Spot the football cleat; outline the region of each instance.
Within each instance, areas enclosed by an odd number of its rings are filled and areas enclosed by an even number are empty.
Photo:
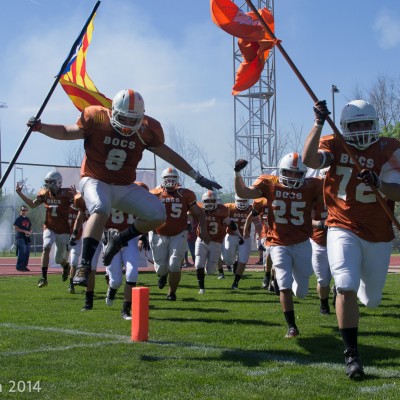
[[[225,279],[225,277],[223,273],[219,275],[218,278],[219,280],[224,279]]]
[[[44,287],[48,285],[48,283],[47,279],[42,277],[42,278],[39,279],[38,283],[38,287],[40,288]]]
[[[206,294],[205,293],[205,289],[200,289],[198,293],[200,295]]]
[[[78,268],[77,266],[76,272],[73,278],[73,284],[75,285],[87,287],[87,283],[89,274],[91,270],[91,266],[85,266],[81,264]]]
[[[288,330],[287,335],[286,333],[285,338],[290,338],[297,337],[299,334],[299,332],[297,328],[291,327]]]
[[[358,350],[349,348],[345,350],[344,355],[345,355],[346,375],[350,378],[359,378],[363,376],[364,376],[364,372],[363,367],[358,354]]]
[[[117,289],[109,288],[108,288],[106,296],[106,303],[108,306],[112,306],[114,302],[117,291]]]
[[[70,284],[68,288],[68,292],[71,294],[75,294],[75,289],[73,284]]]
[[[167,282],[167,274],[165,275],[163,275],[159,277],[158,284],[159,289],[163,289],[165,286]]]
[[[87,311],[89,311],[93,309],[93,305],[91,304],[87,304],[86,302],[84,306],[81,310],[82,312]]]
[[[119,231],[116,229],[109,229],[104,233],[105,237],[105,241],[106,243],[104,247],[103,258],[103,262],[104,266],[108,266],[112,263],[111,262],[114,257],[121,249],[123,247],[121,243]]]
[[[238,284],[234,282],[231,287],[231,290],[239,290],[238,285]]]
[[[62,281],[65,282],[68,278],[70,270],[70,265],[68,262],[61,268],[63,268],[62,277]]]
[[[167,298],[168,301],[176,301],[176,294],[174,293],[172,293],[168,295]]]
[[[262,284],[262,286],[264,289],[268,289],[268,288],[270,285],[270,278],[269,278],[266,276],[264,276]]]
[[[121,315],[124,320],[132,320],[131,313],[130,315],[130,310],[128,309],[122,309],[121,311]]]
[[[329,305],[325,306],[321,305],[320,308],[320,314],[323,315],[330,315],[330,309]]]

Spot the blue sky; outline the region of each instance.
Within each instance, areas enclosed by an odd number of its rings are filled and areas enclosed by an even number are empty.
[[[173,129],[198,142],[207,153],[213,176],[228,190],[232,188],[232,167],[234,162],[233,99],[231,92],[233,81],[232,52],[232,37],[215,26],[210,17],[208,0],[147,0],[102,0],[96,17],[94,34],[87,58],[87,70],[100,91],[111,97],[122,88],[131,87],[141,92],[145,100],[147,113],[161,122],[168,138],[168,132]],[[335,96],[336,123],[343,105],[352,98],[356,86],[366,89],[382,74],[399,79],[400,23],[400,3],[396,0],[377,1],[354,0],[325,1],[321,0],[275,0],[275,33],[282,41],[282,45],[318,97],[326,100],[331,108],[331,85],[335,84],[341,91]],[[95,0],[16,0],[1,3],[0,41],[2,52],[0,67],[0,101],[8,104],[8,109],[0,109],[2,136],[2,160],[10,161],[26,132],[26,120],[37,113],[75,39],[95,4]],[[278,50],[276,55],[278,135],[288,134],[294,127],[306,135],[313,122],[312,103],[311,99]],[[71,142],[59,142],[33,132],[18,161],[34,163],[63,164]],[[42,115],[42,120],[49,123],[73,123],[79,114],[62,89],[58,86]],[[48,169],[31,171],[24,167],[24,176],[33,187],[39,185]],[[153,164],[148,156],[142,165],[147,168]],[[12,174],[4,186],[12,190]]]

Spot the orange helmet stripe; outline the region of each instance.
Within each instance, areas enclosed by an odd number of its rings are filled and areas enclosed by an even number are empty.
[[[298,163],[299,157],[298,153],[293,153],[293,166],[294,168],[298,168]]]
[[[128,89],[129,99],[129,108],[128,106],[129,111],[133,111],[134,110],[135,102],[135,94],[133,90],[132,89]]]

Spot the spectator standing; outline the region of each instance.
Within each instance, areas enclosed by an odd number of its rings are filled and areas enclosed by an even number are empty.
[[[30,220],[27,215],[28,211],[28,207],[24,204],[20,209],[20,215],[16,219],[13,224],[15,232],[17,259],[16,268],[18,271],[29,272],[28,266],[30,254],[30,245],[31,241],[30,236],[32,232],[32,224]]]

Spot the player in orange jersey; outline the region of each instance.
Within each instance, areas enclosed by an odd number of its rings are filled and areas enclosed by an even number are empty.
[[[164,223],[155,229],[151,235],[151,246],[155,269],[159,277],[158,287],[163,289],[167,281],[168,275],[169,290],[167,300],[176,301],[176,293],[181,277],[181,269],[187,247],[187,238],[188,234],[187,225],[187,213],[190,212],[192,216],[199,221],[199,225],[198,229],[200,237],[207,243],[210,239],[207,231],[205,211],[197,205],[195,193],[189,189],[183,188],[179,185],[179,177],[178,172],[173,168],[169,167],[162,171],[161,177],[162,182],[160,187],[150,191],[161,200],[165,207],[167,217]]]
[[[22,186],[17,185],[16,192],[30,208],[35,208],[44,203],[46,210],[46,215],[43,230],[43,250],[41,259],[42,275],[38,282],[38,287],[41,288],[48,285],[47,275],[49,263],[49,257],[52,246],[56,244],[55,262],[63,267],[62,280],[66,281],[68,277],[70,266],[67,260],[70,229],[68,218],[69,209],[73,201],[74,194],[71,188],[62,188],[62,175],[57,171],[50,171],[45,177],[44,186],[38,193],[34,200],[27,197],[22,191]]]
[[[262,175],[249,187],[246,186],[240,172],[248,163],[244,160],[238,160],[235,165],[235,190],[240,197],[251,198],[266,197],[268,204],[268,239],[272,259],[280,292],[280,301],[283,313],[288,326],[286,337],[291,338],[298,336],[299,332],[295,319],[293,299],[293,294],[299,298],[303,298],[307,295],[309,287],[309,279],[313,272],[311,261],[311,245],[309,239],[312,233],[312,222],[311,213],[315,202],[322,201],[322,189],[317,178],[305,178],[307,169],[302,162],[298,153],[289,153],[282,158],[279,164],[278,176]]]
[[[26,123],[34,131],[38,131],[49,137],[60,140],[84,140],[85,155],[81,168],[81,178],[78,189],[83,195],[90,214],[84,233],[81,263],[74,278],[75,284],[86,286],[88,276],[91,270],[91,261],[101,239],[105,225],[113,208],[138,217],[130,227],[121,232],[115,229],[107,232],[107,242],[103,256],[104,265],[109,266],[113,256],[132,239],[150,231],[162,224],[166,217],[164,205],[154,196],[134,183],[136,176],[136,169],[146,149],[150,151],[194,179],[201,186],[209,189],[221,188],[219,184],[206,178],[192,168],[183,158],[164,143],[164,133],[160,123],[156,120],[145,114],[144,100],[139,93],[131,89],[125,89],[118,92],[113,99],[111,110],[100,106],[90,106],[84,109],[76,123],[68,126],[45,124],[33,117]]]
[[[214,191],[208,190],[202,196],[202,206],[206,215],[207,229],[210,239],[208,243],[199,236],[196,241],[195,254],[195,265],[199,287],[199,294],[205,294],[205,271],[209,275],[215,273],[221,256],[222,245],[228,225],[236,235],[240,236],[236,224],[229,216],[229,209],[223,205],[218,203],[218,199],[217,195]]]
[[[330,167],[324,181],[324,196],[328,214],[325,224],[328,228],[327,244],[328,258],[337,293],[336,302],[336,314],[341,335],[344,344],[346,373],[349,378],[363,377],[364,372],[358,351],[358,335],[359,313],[357,298],[367,307],[377,307],[381,301],[389,264],[394,236],[391,219],[377,199],[371,187],[378,188],[390,210],[394,210],[394,201],[400,201],[400,142],[394,138],[380,137],[378,116],[374,106],[363,100],[353,100],[343,107],[340,121],[342,136],[328,135],[321,138],[322,127],[329,112],[324,101],[317,102],[314,107],[315,123],[306,140],[303,154],[305,164],[314,169]],[[345,142],[364,169],[359,173],[345,147]]]

